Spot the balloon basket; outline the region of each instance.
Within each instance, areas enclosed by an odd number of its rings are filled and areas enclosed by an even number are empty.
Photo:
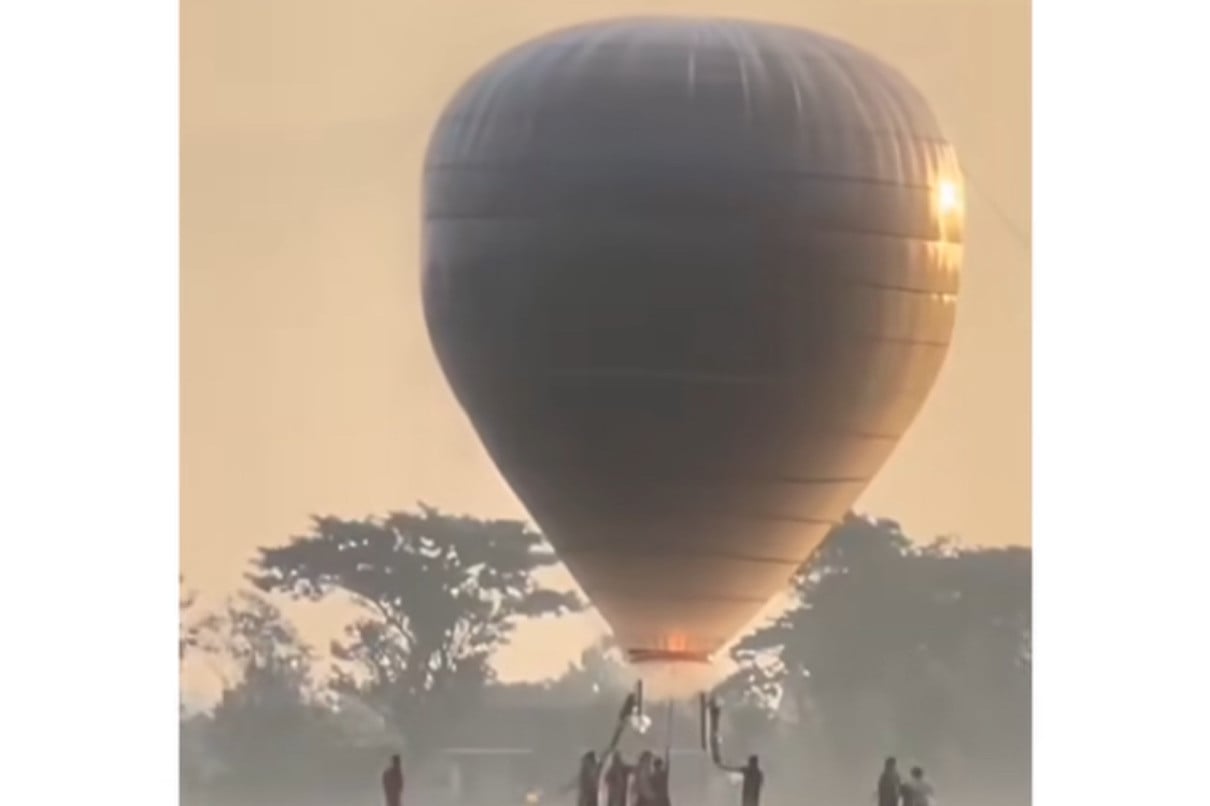
[[[629,649],[626,653],[628,660],[634,665],[651,664],[667,664],[684,663],[708,665],[712,662],[709,655],[705,653],[680,650],[648,649]]]
[[[710,654],[683,650],[644,649],[640,650],[627,650],[626,656],[630,663],[630,669],[638,685],[636,692],[639,698],[652,701],[685,700],[696,698],[700,692],[713,690],[726,676],[727,667],[716,662]]]

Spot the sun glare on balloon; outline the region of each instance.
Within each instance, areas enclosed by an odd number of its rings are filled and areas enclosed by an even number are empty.
[[[938,209],[943,216],[947,216],[956,212],[960,206],[960,202],[957,185],[950,180],[942,180],[938,187]]]

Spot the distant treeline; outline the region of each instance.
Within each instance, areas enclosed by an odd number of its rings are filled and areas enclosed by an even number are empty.
[[[192,596],[182,597],[181,657],[212,652],[240,668],[212,712],[181,716],[181,776],[183,802],[216,806],[378,802],[377,778],[388,752],[404,752],[411,791],[422,790],[427,804],[461,790],[463,803],[520,804],[526,791],[556,789],[571,778],[579,751],[600,743],[617,713],[626,675],[608,646],[592,648],[560,678],[545,684],[505,685],[496,682],[490,660],[523,618],[571,613],[586,606],[577,597],[542,587],[535,573],[557,562],[543,538],[519,522],[477,520],[425,508],[362,521],[316,518],[309,533],[260,551],[249,579],[254,588],[230,601],[220,612],[200,613]],[[768,772],[768,804],[869,804],[882,758],[891,754],[926,767],[945,800],[965,799],[986,806],[1026,806],[1030,790],[1030,550],[966,548],[941,540],[923,548],[904,537],[896,523],[852,517],[836,529],[795,580],[796,603],[780,620],[747,636],[732,653],[740,670],[723,684],[725,746],[736,756],[758,751]],[[365,607],[330,650],[338,662],[326,670],[281,612],[263,594],[353,598]],[[697,787],[706,774],[686,760],[673,773],[680,787]],[[736,799],[725,779],[713,790],[683,789],[692,798]],[[696,739],[692,708],[679,715],[684,744]],[[483,748],[531,751],[512,755],[468,753]],[[572,794],[548,794],[543,802],[573,802]],[[649,739],[660,746],[665,740],[658,722]]]

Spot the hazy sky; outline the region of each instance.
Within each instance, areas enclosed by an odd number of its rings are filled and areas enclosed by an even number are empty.
[[[828,31],[876,53],[908,75],[929,99],[969,173],[966,268],[953,349],[925,410],[858,507],[897,519],[919,537],[953,533],[974,544],[1030,542],[1030,11],[1026,0],[823,0],[698,0],[182,0],[182,27],[182,299],[182,570],[190,584],[218,596],[237,585],[251,549],[304,529],[310,512],[358,517],[423,502],[474,515],[524,517],[524,511],[488,460],[440,374],[424,330],[418,295],[420,169],[426,140],[438,112],[463,79],[502,50],[540,32],[593,18],[652,13],[694,13],[767,19]],[[503,661],[511,675],[534,671],[531,634]],[[332,618],[308,608],[300,617],[317,632]],[[581,623],[555,629],[581,640],[587,633]]]

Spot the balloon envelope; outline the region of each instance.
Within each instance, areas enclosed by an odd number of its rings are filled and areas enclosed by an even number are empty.
[[[754,23],[656,19],[595,23],[542,37],[502,56],[471,79],[443,113],[431,138],[425,171],[423,293],[427,325],[442,368],[489,454],[632,656],[701,656],[718,650],[781,589],[877,472],[917,413],[943,363],[953,326],[962,240],[961,177],[957,161],[923,99],[899,73],[849,45],[808,31]]]

